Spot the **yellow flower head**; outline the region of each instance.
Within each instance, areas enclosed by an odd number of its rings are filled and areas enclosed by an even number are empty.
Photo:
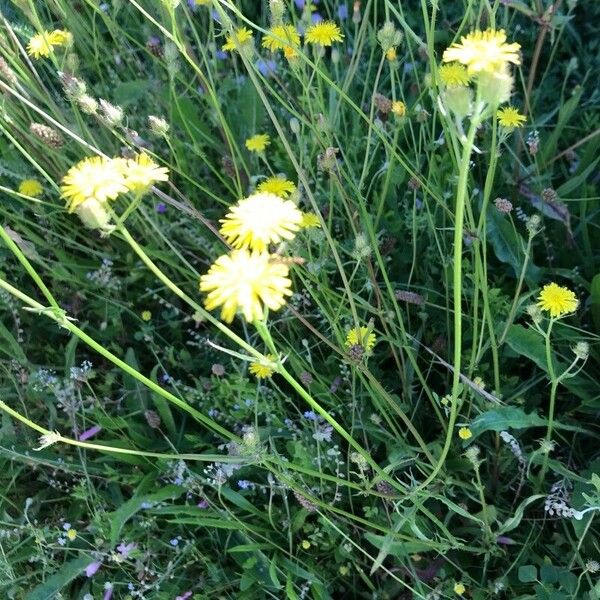
[[[53,46],[70,46],[73,41],[73,36],[70,31],[64,30],[55,30],[49,34],[49,43]]]
[[[446,86],[451,87],[467,86],[470,80],[470,76],[465,67],[461,63],[453,63],[441,65],[438,71],[440,79]]]
[[[52,51],[52,45],[50,39],[51,34],[47,31],[43,31],[42,33],[39,33],[30,38],[27,49],[28,54],[36,59],[43,57],[48,57]]]
[[[305,34],[305,43],[323,46],[331,46],[335,42],[341,42],[344,37],[338,25],[331,21],[321,21],[308,27]]]
[[[142,320],[146,322],[150,321],[152,317],[152,315],[151,311],[147,310],[143,310],[145,311],[142,311],[141,316]]]
[[[391,112],[394,114],[399,117],[405,116],[406,114],[406,106],[404,102],[400,101],[395,101],[392,103]]]
[[[311,545],[311,542],[305,539],[301,543],[302,548],[305,550],[306,550],[310,549]]]
[[[499,110],[497,113],[498,123],[503,127],[511,129],[514,128],[522,127],[527,120],[525,116],[519,113],[518,109],[512,106],[508,106]]]
[[[270,136],[267,134],[257,134],[249,138],[245,142],[245,147],[252,152],[263,152],[270,143]]]
[[[386,52],[386,59],[391,62],[393,62],[397,57],[396,47],[390,47]]]
[[[232,34],[226,36],[226,43],[222,46],[222,50],[227,51],[235,51],[251,44],[253,35],[251,31],[247,27],[243,27],[235,30]]]
[[[565,287],[560,286],[553,282],[544,286],[538,297],[537,306],[544,310],[549,311],[551,318],[560,317],[566,314],[574,312],[577,308],[579,303],[577,298],[574,292]]]
[[[300,225],[303,228],[312,228],[321,226],[320,220],[317,214],[308,212],[310,213],[302,213],[302,219]]]
[[[77,532],[75,529],[71,528],[66,532],[66,537],[71,541],[75,540],[77,536]]]
[[[42,186],[38,180],[34,179],[26,179],[21,182],[18,189],[19,193],[32,197],[36,197],[40,196],[43,192]]]
[[[461,596],[465,593],[466,589],[465,587],[461,582],[457,582],[454,586],[453,590],[457,595]]]
[[[285,58],[289,60],[296,58],[298,55],[297,49],[291,46],[285,46],[283,50]]]
[[[282,177],[275,176],[267,179],[260,183],[257,187],[257,191],[262,192],[268,192],[282,198],[286,198],[295,191],[296,187],[294,183]]]
[[[239,201],[221,221],[222,225],[220,231],[228,242],[235,248],[248,248],[259,251],[265,251],[270,243],[278,243],[284,240],[290,240],[294,238],[302,220],[302,213],[292,201],[283,199],[269,192],[259,192]]]
[[[372,349],[376,342],[376,336],[373,332],[369,332],[369,327],[362,326],[364,327],[350,329],[347,333],[345,345],[348,347],[353,347],[351,346],[361,345],[368,351]]]
[[[458,432],[458,434],[459,438],[463,440],[467,440],[471,438],[472,436],[472,431],[467,427],[461,427]]]
[[[273,367],[267,364],[258,361],[250,363],[248,370],[259,379],[263,379],[271,377],[274,371]],[[274,361],[275,357],[271,354],[267,354],[265,358],[269,361]]]
[[[281,24],[273,27],[262,40],[262,46],[272,51],[279,49],[283,50],[289,47],[293,48],[299,46],[300,42],[300,36],[294,26],[290,24]]]
[[[461,37],[460,43],[453,43],[443,54],[442,62],[459,62],[467,67],[469,74],[473,74],[481,72],[497,72],[501,70],[509,63],[520,65],[520,58],[519,54],[520,44],[516,43],[507,44],[505,31],[489,29],[485,31],[478,30]]]
[[[208,311],[221,306],[221,319],[230,324],[239,308],[247,322],[261,319],[263,315],[263,305],[274,311],[280,309],[286,302],[286,297],[292,294],[288,266],[271,258],[267,253],[249,252],[245,250],[235,250],[230,254],[220,256],[213,264],[207,273],[200,278],[200,290],[208,293],[204,303]]]
[[[115,159],[125,178],[125,184],[130,191],[137,192],[143,192],[148,190],[151,186],[160,181],[168,181],[168,169],[165,167],[161,167],[150,158],[147,154],[142,152],[134,159]]]
[[[61,195],[66,201],[69,212],[73,212],[81,204],[89,199],[93,199],[100,203],[116,199],[118,195],[128,191],[125,178],[116,160],[95,156],[84,159],[71,168],[63,178],[61,188]]]
[[[212,0],[194,0],[193,2],[195,6],[208,6],[211,4]]]

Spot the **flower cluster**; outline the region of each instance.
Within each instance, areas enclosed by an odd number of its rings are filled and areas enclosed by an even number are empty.
[[[107,232],[111,231],[110,217],[106,208],[107,202],[116,199],[122,193],[133,192],[139,196],[146,192],[156,183],[168,180],[168,170],[158,165],[144,152],[131,159],[102,157],[98,156],[86,158],[70,168],[62,180],[61,195],[66,202],[68,213],[76,212],[86,227]]]
[[[267,32],[262,41],[262,46],[272,52],[282,50],[286,58],[292,59],[297,56],[301,41],[300,33],[293,24],[277,23]],[[336,42],[342,42],[344,36],[339,26],[334,21],[319,21],[309,26],[304,33],[305,43],[323,48],[331,46]],[[252,46],[253,36],[252,31],[245,27],[236,29],[226,36],[226,42],[222,47],[222,51],[243,51]]]
[[[474,31],[462,37],[459,43],[455,43],[445,50],[442,59],[443,64],[438,71],[439,80],[442,85],[442,101],[460,120],[476,111],[480,113],[487,104],[492,111],[509,99],[513,88],[513,78],[509,68],[511,64],[520,65],[520,45],[516,43],[507,43],[505,31],[489,29],[485,31]],[[524,119],[514,107],[498,113],[499,123],[509,129],[520,126]],[[482,102],[479,106],[474,106],[473,93],[469,86],[473,82],[478,90],[477,98]]]

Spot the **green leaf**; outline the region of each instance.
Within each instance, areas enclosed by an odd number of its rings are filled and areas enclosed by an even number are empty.
[[[73,560],[65,564],[42,584],[38,586],[25,596],[25,600],[49,600],[56,597],[60,591],[77,577],[84,572],[85,568],[94,560],[90,556],[85,556]]]
[[[525,565],[518,568],[518,578],[520,582],[525,583],[529,583],[537,581],[537,568],[533,565]]]
[[[494,208],[490,207],[487,212],[487,235],[496,256],[500,261],[511,266],[516,279],[520,276],[525,257],[525,253],[526,244],[523,238],[516,230],[513,224],[498,211]],[[525,280],[530,287],[536,287],[541,277],[541,270],[530,261],[525,272]]]
[[[480,413],[470,424],[470,429],[475,437],[487,431],[495,431],[497,432],[510,429],[522,429],[532,427],[539,427],[547,425],[547,420],[534,413],[527,414],[522,408],[507,406]]]
[[[497,535],[502,535],[518,527],[523,517],[525,509],[532,503],[546,496],[542,494],[538,494],[529,497],[522,502],[517,508],[514,515],[507,519],[497,532]]]
[[[19,344],[15,338],[0,320],[0,340],[4,340],[6,344],[0,342],[0,349],[8,358],[17,360],[21,364],[26,364],[27,359]]]
[[[120,508],[109,515],[109,519],[111,524],[111,545],[115,546],[122,528],[126,522],[142,508],[144,504],[149,503],[161,502],[168,499],[175,499],[182,495],[185,491],[183,487],[174,485],[169,485],[157,492],[150,494],[141,494],[132,498],[124,504]]]
[[[282,589],[282,585],[277,575],[277,554],[275,553],[269,565],[269,576],[273,585],[278,589]]]
[[[117,84],[112,92],[112,102],[122,107],[125,107],[134,103],[143,97],[147,96],[151,83],[149,78],[123,82]]]

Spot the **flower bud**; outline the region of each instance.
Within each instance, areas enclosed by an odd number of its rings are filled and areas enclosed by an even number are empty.
[[[109,125],[113,127],[118,125],[122,122],[124,114],[122,108],[118,106],[113,105],[105,100],[101,99],[99,101],[100,107],[104,121]]]
[[[75,208],[76,215],[77,214],[86,228],[93,229],[98,229],[106,233],[110,233],[114,228],[114,226],[110,225],[110,217],[103,204],[94,198],[89,198]]]
[[[402,32],[396,30],[394,24],[390,22],[386,22],[379,30],[377,34],[377,39],[382,48],[383,52],[386,53],[391,49],[400,45],[403,38]]]
[[[168,133],[170,127],[164,118],[156,116],[150,115],[148,118],[148,124],[152,132],[157,135],[164,136]]]
[[[580,341],[573,347],[573,351],[577,358],[581,360],[586,360],[589,355],[589,350],[590,348],[588,342]]]
[[[442,94],[442,98],[444,105],[460,119],[463,119],[471,113],[473,96],[472,90],[468,87],[463,87],[453,86],[446,88]]]
[[[488,104],[495,107],[509,100],[513,88],[514,80],[508,68],[506,66],[503,70],[491,73],[485,72],[481,72],[478,78],[478,82],[481,98]]]
[[[98,104],[96,100],[91,96],[86,94],[76,99],[80,108],[84,113],[92,115],[96,114],[98,110]]]

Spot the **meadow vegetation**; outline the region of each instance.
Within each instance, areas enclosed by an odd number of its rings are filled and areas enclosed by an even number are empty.
[[[600,115],[600,3],[590,0],[111,0],[13,0],[0,3],[0,597],[13,600],[248,599],[599,599],[600,415]]]

